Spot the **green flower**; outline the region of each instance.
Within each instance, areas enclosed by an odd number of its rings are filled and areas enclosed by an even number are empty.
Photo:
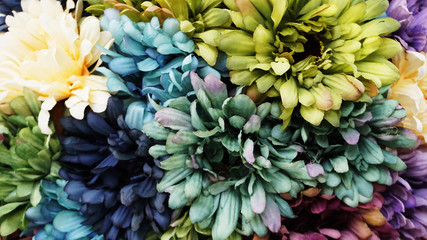
[[[390,170],[399,171],[405,170],[406,166],[400,158],[386,149],[409,148],[415,144],[416,135],[407,129],[394,126],[406,116],[406,111],[398,105],[398,101],[385,99],[380,95],[373,98],[373,103],[364,103],[344,102],[342,108],[342,117],[338,129],[327,123],[323,123],[319,126],[314,126],[301,120],[294,123],[284,131],[281,138],[282,142],[290,142],[300,145],[302,149],[300,157],[307,162],[307,169],[310,176],[316,177],[319,183],[318,188],[322,188],[322,193],[328,195],[335,195],[349,206],[356,207],[359,203],[367,203],[372,200],[373,188],[373,183],[392,185]]]
[[[28,208],[32,206],[36,206],[41,200],[40,185],[40,180],[45,179],[53,182],[58,176],[59,165],[56,161],[59,157],[61,153],[59,140],[53,135],[45,135],[41,133],[37,123],[37,117],[40,111],[41,104],[36,93],[28,89],[24,89],[24,95],[16,98],[10,102],[10,108],[14,111],[16,115],[7,116],[2,114],[0,116],[0,215],[0,236],[6,236],[12,233],[18,229],[25,230],[28,221],[25,217],[25,213]],[[53,123],[50,127],[54,132]]]
[[[211,240],[211,229],[201,229],[197,223],[193,224],[190,219],[188,210],[175,220],[172,220],[171,227],[157,239],[164,240],[185,240],[189,239],[194,240]],[[242,240],[241,236],[238,232],[234,231],[226,240]],[[174,215],[181,215],[182,209],[176,211]]]
[[[177,18],[181,24],[181,30],[196,43],[196,47],[195,52],[205,60],[209,65],[213,66],[217,63],[218,53],[214,39],[218,37],[219,32],[214,29],[221,28],[226,28],[230,27],[232,22],[228,9],[224,9],[225,7],[220,0],[155,0],[151,1],[133,0],[115,0],[111,1],[99,0],[86,0],[92,5],[85,10],[96,15],[102,15],[104,10],[108,8],[115,8],[120,10],[122,14],[127,15],[133,22],[141,22],[139,21],[149,22],[153,16],[157,16],[161,23],[168,18]]]
[[[234,24],[242,30],[230,30],[216,33],[221,35],[216,41],[217,47],[228,55],[227,66],[231,71],[231,81],[235,84],[245,86],[255,86],[260,94],[270,97],[281,97],[283,108],[281,118],[284,122],[284,127],[289,125],[293,111],[299,106],[299,112],[306,121],[318,126],[324,118],[331,123],[339,122],[342,101],[362,101],[367,102],[378,93],[378,88],[391,84],[399,79],[398,69],[387,60],[400,52],[401,48],[397,41],[382,37],[398,29],[400,24],[392,18],[374,18],[380,16],[388,7],[388,0],[298,0],[257,1],[249,0],[224,0],[225,4],[229,7]]]
[[[288,193],[295,197],[305,188],[304,184],[315,186],[316,182],[308,174],[304,161],[295,159],[298,154],[296,147],[287,145],[277,138],[281,133],[281,120],[271,113],[279,114],[280,108],[278,104],[265,103],[257,107],[254,102],[239,89],[230,97],[225,85],[213,75],[208,75],[203,82],[193,71],[191,79],[196,96],[180,97],[170,103],[170,107],[158,110],[155,116],[156,121],[144,125],[143,130],[148,136],[166,143],[152,146],[149,152],[155,158],[166,156],[160,165],[166,172],[157,188],[159,192],[170,192],[169,207],[175,210],[190,204],[189,215],[192,223],[198,223],[198,227],[212,229],[213,240],[225,239],[231,235],[241,218],[243,234],[248,235],[254,232],[261,236],[265,236],[269,230],[275,232],[279,231],[281,215],[289,217],[294,216],[287,202],[280,197],[280,193]]]

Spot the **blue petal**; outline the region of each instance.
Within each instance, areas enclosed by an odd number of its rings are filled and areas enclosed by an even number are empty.
[[[122,44],[120,45],[120,49],[124,52],[128,54],[138,56],[142,56],[146,55],[145,51],[145,47],[138,42],[134,40],[130,37],[125,35]]]
[[[83,192],[87,190],[86,186],[81,182],[77,181],[69,181],[65,187],[64,190],[69,196],[67,197],[71,200],[76,201],[80,201],[81,196],[83,193]]]
[[[127,110],[125,119],[126,123],[130,129],[136,129],[141,130],[143,125],[147,122],[144,122],[144,121],[146,113],[146,104],[140,101],[135,101],[129,105]]]
[[[124,76],[132,74],[138,72],[138,68],[135,62],[132,58],[120,57],[119,57],[111,60],[109,64],[109,68],[114,72]]]
[[[55,218],[53,222],[54,227],[60,231],[64,232],[68,232],[78,227],[78,226],[86,219],[77,212],[73,211],[61,211]]]
[[[87,122],[90,127],[95,131],[100,134],[105,136],[109,136],[111,134],[115,132],[115,130],[99,115],[92,112],[89,112],[87,115]]]
[[[194,42],[187,37],[183,32],[177,32],[172,38],[172,40],[175,46],[182,50],[182,51],[190,53],[194,51],[195,45],[194,47]]]
[[[163,44],[168,44],[172,45],[172,41],[170,37],[165,33],[158,33],[153,41],[153,45],[154,47],[158,47]]]
[[[65,239],[66,240],[76,240],[81,239],[90,235],[95,230],[90,226],[86,226],[80,225],[79,227],[74,229],[66,234]]]
[[[114,156],[110,154],[109,156],[108,156],[100,163],[93,169],[91,171],[92,173],[99,174],[103,172],[108,168],[113,167],[117,165],[118,161]]]
[[[173,18],[167,18],[163,23],[163,29],[170,37],[174,37],[172,36],[179,31],[180,31],[180,23],[177,19]]]
[[[159,65],[156,60],[155,60],[151,58],[146,58],[146,59],[142,61],[137,64],[138,69],[143,72],[149,72],[154,70],[158,68],[159,66]]]
[[[169,54],[183,54],[183,52],[177,48],[175,47],[171,44],[162,44],[157,47],[157,51],[162,54],[168,55]]]
[[[153,178],[148,178],[146,179],[138,184],[139,185],[135,186],[134,190],[137,195],[143,198],[149,198],[154,197],[157,191],[156,188],[156,183]]]
[[[103,203],[104,199],[103,190],[88,190],[84,192],[81,198],[82,203],[99,204]]]
[[[199,62],[198,63],[197,57],[196,57],[191,54],[186,57],[185,58],[182,63],[182,67],[181,68],[183,72],[192,71],[196,70],[198,66]]]
[[[127,207],[122,205],[115,211],[111,218],[111,220],[115,226],[122,228],[128,228],[130,225],[132,217],[132,213],[130,209],[130,208]]]

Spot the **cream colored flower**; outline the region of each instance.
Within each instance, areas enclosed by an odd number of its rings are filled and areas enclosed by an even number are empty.
[[[412,130],[418,135],[425,140],[427,139],[427,62],[427,58],[426,54],[412,51],[402,51],[400,54],[392,59],[393,63],[399,68],[401,74],[400,76],[400,80],[393,84],[393,85],[389,92],[389,98],[399,100],[400,104],[408,111],[408,115],[402,123],[403,126]]]
[[[65,104],[70,110],[71,115],[78,119],[83,119],[84,111],[88,105],[95,113],[105,111],[109,94],[106,85],[107,78],[91,74],[89,67],[98,64],[101,53],[96,46],[96,44],[107,48],[111,45],[113,40],[110,32],[100,30],[100,24],[98,19],[94,17],[86,17],[79,26],[76,20],[68,10],[63,10],[59,2],[54,0],[22,0],[22,6],[23,11],[7,17],[6,22],[9,27],[9,32],[0,35],[0,110],[7,113],[11,111],[8,106],[9,101],[15,97],[21,95],[24,87],[30,88],[38,93],[43,103],[39,118],[39,125],[43,133],[50,134],[50,130],[47,126],[49,118],[49,112],[55,105],[57,101],[66,100]]]

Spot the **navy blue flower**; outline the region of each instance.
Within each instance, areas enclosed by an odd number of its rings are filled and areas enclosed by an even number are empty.
[[[149,156],[148,149],[152,144],[148,137],[139,130],[142,124],[152,119],[152,115],[147,111],[144,102],[133,102],[126,108],[123,102],[117,98],[111,97],[104,117],[90,111],[82,121],[69,117],[64,117],[61,122],[65,132],[61,141],[64,150],[61,159],[63,166],[59,174],[65,179],[69,181],[65,188],[70,200],[79,201],[82,205],[80,211],[90,217],[83,224],[96,226],[100,234],[104,234],[107,240],[124,238],[131,240],[139,240],[144,239],[148,231],[153,230],[159,232],[167,228],[170,222],[170,211],[165,205],[167,201],[167,195],[158,193],[156,189],[156,185],[163,175],[163,171],[158,167],[159,161]]]

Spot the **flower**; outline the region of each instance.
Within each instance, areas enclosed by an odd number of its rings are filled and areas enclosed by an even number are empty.
[[[417,135],[423,139],[427,139],[427,66],[426,53],[419,53],[411,51],[402,51],[400,54],[392,59],[393,63],[397,66],[401,73],[399,81],[393,84],[392,88],[389,91],[389,98],[398,100],[402,106],[408,111],[408,115],[401,124],[403,126],[414,131]]]
[[[59,164],[56,160],[60,157],[61,151],[60,143],[55,135],[46,135],[41,133],[40,129],[37,125],[37,116],[40,110],[41,102],[37,100],[38,95],[34,92],[28,89],[23,90],[24,95],[16,98],[9,102],[10,107],[16,115],[0,115],[0,184],[0,210],[0,236],[7,236],[18,229],[24,230],[28,222],[25,216],[25,210],[31,206],[36,206],[40,201],[40,180],[45,179],[52,181],[58,177]],[[53,133],[53,123],[50,127]]]
[[[46,181],[42,181],[40,185],[41,188],[42,198],[40,202],[37,206],[29,208],[26,212],[26,216],[29,220],[29,229],[38,229],[33,239],[36,240],[43,240],[48,239],[63,240],[67,239],[72,240],[104,240],[103,236],[98,235],[93,227],[82,225],[82,224],[86,219],[79,211],[81,207],[80,203],[67,199],[68,194],[64,192],[64,186],[66,185],[66,181],[57,179],[56,184]]]
[[[156,185],[163,176],[163,172],[158,166],[158,160],[154,159],[148,155],[148,149],[152,143],[140,130],[143,123],[152,120],[152,114],[146,111],[146,105],[139,101],[133,101],[126,107],[120,99],[111,96],[108,102],[105,118],[101,115],[89,112],[82,121],[71,117],[64,117],[61,121],[64,131],[61,141],[64,150],[60,159],[63,167],[60,171],[60,175],[68,182],[64,189],[70,200],[77,201],[83,205],[80,210],[88,219],[82,224],[96,227],[99,233],[104,235],[105,239],[109,240],[123,238],[131,240],[144,239],[148,231],[152,229],[159,232],[167,228],[170,221],[170,211],[165,205],[167,201],[167,195],[156,192]]]
[[[298,158],[305,161],[309,175],[317,180],[323,194],[335,196],[349,206],[355,207],[360,203],[368,203],[373,197],[373,183],[391,185],[392,181],[390,170],[400,171],[406,168],[402,160],[384,147],[392,149],[404,147],[412,147],[415,143],[416,137],[414,133],[409,130],[394,126],[406,116],[406,111],[399,106],[397,100],[384,99],[381,94],[373,98],[373,103],[353,102],[343,102],[341,110],[342,116],[337,128],[326,122],[318,126],[315,126],[303,121],[300,116],[296,116],[294,121],[282,134],[281,142],[297,145],[301,148]]]
[[[205,75],[211,73],[215,74],[220,78],[220,73],[206,64],[203,60],[197,58],[191,54],[194,49],[194,42],[187,37],[180,29],[180,24],[178,20],[171,18],[167,18],[161,25],[157,17],[153,17],[149,23],[141,22],[137,24],[133,22],[125,15],[120,16],[118,10],[111,9],[107,9],[104,16],[101,19],[101,25],[104,30],[111,31],[115,39],[115,43],[111,50],[103,50],[106,54],[103,58],[108,65],[108,69],[102,68],[97,69],[105,74],[108,78],[107,86],[110,92],[140,97],[150,93],[156,101],[157,100],[163,103],[170,99],[185,95],[192,90],[190,81],[189,72],[193,70]]]
[[[159,18],[160,23],[169,18],[175,18],[180,21],[181,31],[183,32],[195,42],[195,52],[205,60],[209,65],[214,66],[223,63],[222,58],[217,63],[217,60],[221,55],[215,46],[214,39],[218,37],[216,28],[228,28],[231,24],[231,17],[229,11],[223,7],[222,1],[200,0],[196,1],[188,0],[157,0],[153,1],[127,0],[108,1],[100,0],[91,0],[88,2],[92,5],[86,10],[96,15],[102,15],[104,9],[113,8],[120,9],[121,15],[125,15],[135,22],[149,22],[154,16]]]
[[[320,195],[316,197],[308,197],[302,196],[292,201],[291,205],[293,210],[299,217],[293,219],[283,218],[280,234],[273,234],[273,237],[283,237],[280,239],[302,240],[317,239],[317,240],[340,239],[398,239],[397,233],[386,220],[380,211],[383,204],[384,200],[380,194],[376,193],[373,198],[372,202],[354,207],[347,206],[337,199],[331,196]]]
[[[233,23],[240,29],[225,31],[215,40],[219,49],[229,55],[227,63],[232,83],[243,86],[251,86],[258,90],[258,94],[270,97],[281,97],[283,108],[281,117],[284,122],[284,128],[289,125],[294,110],[298,110],[305,120],[317,126],[325,119],[330,122],[338,121],[342,101],[368,101],[378,93],[378,88],[391,84],[398,80],[398,69],[387,60],[399,52],[401,48],[397,41],[383,37],[399,28],[399,23],[391,18],[372,19],[384,13],[388,6],[388,0],[376,0],[360,1],[354,0],[332,1],[287,1],[287,0],[264,2],[245,0],[227,0],[226,4],[232,13]]]
[[[420,145],[421,141],[419,141],[416,147],[409,149],[398,149],[399,156],[408,166],[406,170],[394,174],[394,181],[393,185],[389,186],[383,194],[385,199],[384,206],[381,210],[383,214],[391,224],[400,234],[401,239],[423,239],[427,234],[427,223],[425,219],[427,208],[426,186],[427,180],[425,172],[427,168],[427,147],[424,145]]]
[[[144,125],[142,131],[150,137],[162,142],[151,147],[149,152],[154,158],[167,156],[167,159],[161,161],[160,167],[167,172],[157,186],[158,192],[169,192],[169,208],[178,209],[190,204],[189,214],[191,222],[197,223],[201,229],[212,229],[212,239],[227,239],[233,232],[241,218],[243,233],[248,235],[254,232],[261,236],[265,236],[269,229],[276,233],[280,225],[280,214],[290,217],[294,216],[286,201],[279,197],[279,193],[288,193],[296,197],[299,191],[304,190],[304,184],[314,185],[313,179],[309,176],[303,161],[294,160],[298,154],[297,150],[283,142],[280,120],[271,113],[280,111],[279,104],[264,103],[258,106],[239,89],[233,94],[229,93],[225,84],[213,75],[208,75],[203,81],[196,73],[191,72],[191,82],[196,96],[183,97],[172,100],[168,108],[157,109],[155,120]]]
[[[12,14],[12,11],[22,11],[21,6],[21,0],[6,0],[1,2],[0,3],[0,32],[7,31],[8,26],[6,25],[5,20],[6,16]]]
[[[424,1],[410,0],[391,0],[389,8],[387,10],[387,15],[399,21],[401,27],[398,31],[393,34],[398,39],[405,49],[418,52],[427,52],[427,28],[425,22],[427,15],[427,5]]]
[[[79,27],[69,10],[64,11],[59,2],[52,0],[29,0],[22,3],[23,11],[7,17],[6,21],[10,31],[0,36],[0,104],[3,111],[8,112],[7,103],[16,96],[22,95],[22,87],[27,87],[37,92],[43,102],[39,118],[39,125],[42,132],[47,134],[52,133],[47,126],[49,112],[58,101],[65,100],[65,104],[70,110],[71,115],[79,119],[83,118],[85,108],[89,105],[94,112],[104,112],[109,94],[106,85],[106,78],[99,76],[93,75],[89,68],[97,62],[101,53],[96,47],[96,44],[107,47],[112,43],[111,34],[105,31],[101,32],[99,22],[95,17],[86,17]]]

